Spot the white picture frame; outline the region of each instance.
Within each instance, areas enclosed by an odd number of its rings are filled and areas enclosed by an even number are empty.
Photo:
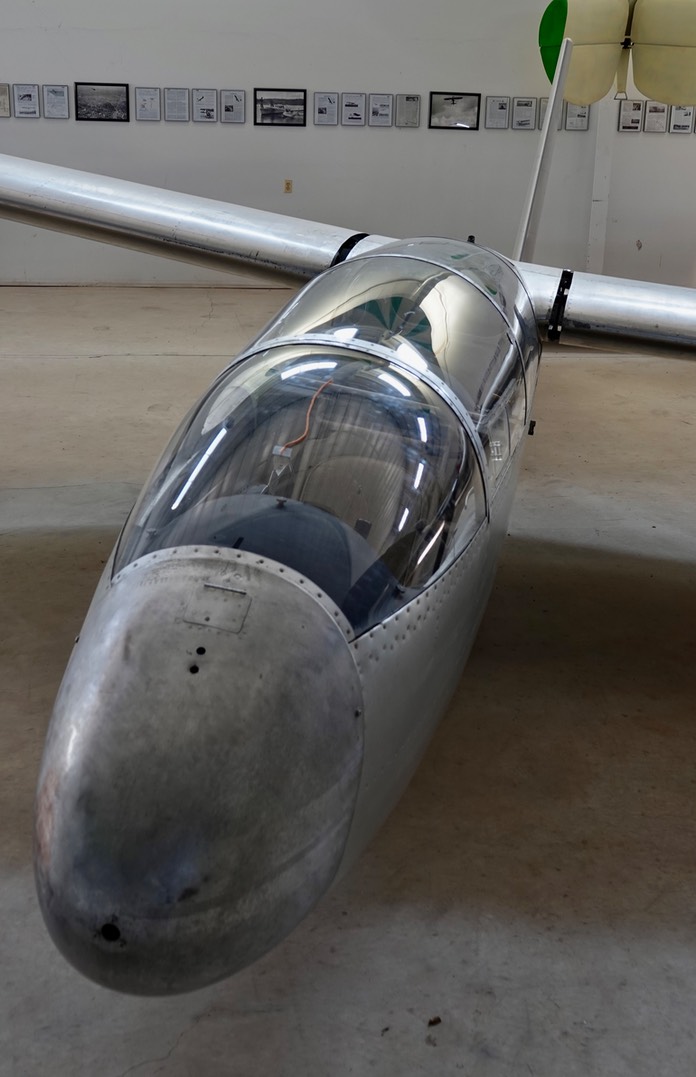
[[[163,92],[164,102],[164,118],[165,122],[190,122],[190,92],[188,87],[165,87]]]
[[[339,101],[340,96],[337,91],[316,91],[313,97],[313,121],[315,125],[327,125],[334,126],[338,124]]]
[[[218,116],[218,95],[216,89],[206,88],[192,88],[191,94],[192,100],[192,118],[194,122],[209,123],[213,123],[217,122]]]
[[[510,125],[510,96],[494,96],[486,96],[485,103],[485,109],[484,128],[494,130],[501,130],[508,129]]]
[[[625,133],[632,132],[639,132],[642,130],[644,107],[645,102],[641,99],[626,99],[620,101],[619,109],[618,130]]]
[[[44,84],[42,87],[43,109],[43,114],[45,119],[70,119],[69,92],[69,88],[67,84]]]
[[[16,118],[40,118],[39,84],[13,84],[13,113]]]
[[[512,117],[511,128],[514,130],[536,130],[537,102],[537,97],[514,97],[512,101]]]
[[[343,92],[341,95],[341,124],[344,126],[364,126],[366,121],[366,93],[358,92]]]
[[[393,126],[393,104],[394,106],[393,94],[389,93],[370,93],[368,99],[368,125],[375,127],[389,127]]]
[[[220,89],[220,122],[227,123],[244,124],[246,121],[246,92],[242,89]]]
[[[648,100],[644,110],[644,119],[643,130],[647,133],[666,133],[669,119],[669,106],[660,102]]]
[[[134,100],[135,106],[134,113],[136,121],[161,121],[161,96],[159,87],[134,87]]]
[[[401,128],[419,128],[421,120],[421,95],[417,94],[397,94],[395,98],[395,126]]]
[[[586,131],[589,129],[590,105],[580,105],[568,102],[565,107],[565,130],[570,131]]]
[[[541,97],[539,100],[537,122],[537,126],[540,131],[543,128],[549,97]],[[563,102],[559,115],[557,131],[561,131],[564,125],[566,102]]]
[[[692,134],[694,127],[694,105],[689,105],[681,106],[677,105],[673,105],[670,110],[669,129],[669,134]]]

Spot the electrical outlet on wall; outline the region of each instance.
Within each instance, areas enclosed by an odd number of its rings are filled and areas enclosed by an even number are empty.
[[[290,179],[284,179],[284,193],[293,193],[293,181]]]

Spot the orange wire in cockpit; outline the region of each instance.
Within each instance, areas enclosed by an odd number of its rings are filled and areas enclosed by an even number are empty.
[[[306,419],[306,423],[304,431],[301,436],[284,444],[279,452],[283,453],[286,450],[299,444],[305,440],[309,434],[311,413],[315,403],[319,395],[328,385],[332,384],[333,379],[327,379],[316,391],[312,397],[307,410]]]

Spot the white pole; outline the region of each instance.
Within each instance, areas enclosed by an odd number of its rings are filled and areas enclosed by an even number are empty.
[[[564,90],[573,47],[572,40],[565,38],[562,45],[549,98],[533,174],[517,236],[513,256],[513,260],[532,261],[551,162],[554,142],[562,112]]]

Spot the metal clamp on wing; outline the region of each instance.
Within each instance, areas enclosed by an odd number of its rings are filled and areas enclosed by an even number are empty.
[[[330,264],[330,269],[346,260],[356,246],[364,240],[369,238],[369,233],[362,232],[352,235],[340,245]]]
[[[547,334],[547,339],[551,342],[559,342],[563,326],[563,321],[570,288],[573,280],[573,271],[563,270],[551,312]]]

